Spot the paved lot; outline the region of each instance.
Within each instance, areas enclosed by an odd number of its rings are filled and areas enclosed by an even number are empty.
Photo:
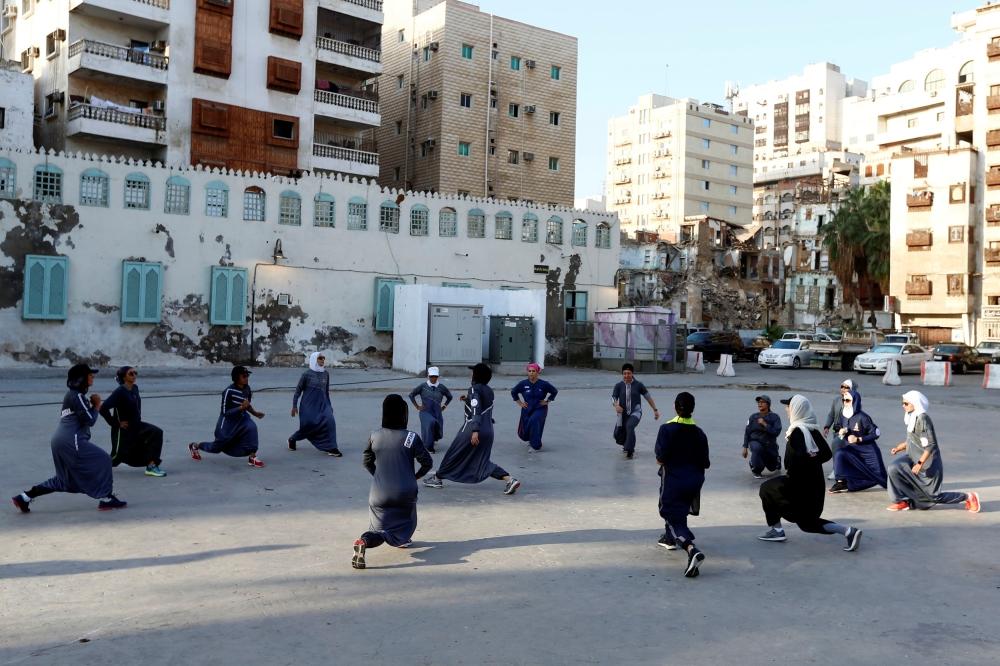
[[[957,377],[953,388],[926,388],[943,448],[947,489],[976,489],[983,498],[984,512],[976,516],[954,508],[892,515],[884,491],[829,497],[825,515],[866,530],[860,553],[842,553],[842,539],[790,531],[787,544],[768,544],[753,538],[763,527],[756,487],[739,453],[744,420],[754,408],[755,385],[766,381],[775,400],[795,388],[826,410],[842,372],[761,370],[754,364],[737,364],[737,377],[725,380],[710,374],[641,376],[663,408],[681,388],[695,390],[696,418],[709,435],[713,463],[694,530],[708,559],[696,581],[681,577],[683,555],[658,549],[657,478],[651,451],[656,428],[647,413],[635,461],[625,462],[610,439],[612,417],[608,396],[615,373],[554,369],[544,375],[563,390],[551,413],[544,452],[530,454],[514,435],[516,410],[506,398],[497,400],[495,459],[525,482],[516,496],[504,497],[499,482],[421,490],[415,548],[370,550],[368,571],[350,569],[351,541],[367,527],[368,476],[359,463],[367,431],[378,424],[381,398],[386,392],[407,390],[418,381],[390,371],[335,370],[335,405],[344,459],[328,458],[301,442],[298,453],[284,451],[283,439],[295,426],[287,411],[298,371],[262,368],[254,373],[265,469],[251,470],[242,459],[208,456],[199,464],[187,459],[186,442],[210,437],[227,369],[141,370],[145,417],[166,430],[165,479],[145,478],[139,469],[116,469],[116,491],[130,503],[127,510],[100,514],[89,497],[58,495],[41,498],[26,517],[8,505],[0,516],[0,664],[282,664],[367,662],[529,664],[596,663],[995,663],[1000,649],[1000,455],[997,448],[1000,393],[979,389],[980,375]],[[0,489],[8,496],[52,474],[48,440],[57,418],[57,405],[13,406],[60,401],[63,371],[18,369],[0,371]],[[919,381],[907,375],[903,387],[882,387],[877,376],[860,378],[867,408],[883,430],[883,454],[904,436],[898,395]],[[112,386],[110,373],[102,373],[95,390],[106,395]],[[106,445],[109,430],[103,422],[94,428],[95,441]],[[448,438],[456,431],[457,411],[446,413]],[[499,399],[513,378],[494,379]],[[465,381],[445,378],[454,390]]]

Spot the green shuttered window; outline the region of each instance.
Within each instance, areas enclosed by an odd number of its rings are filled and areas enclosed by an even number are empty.
[[[247,269],[213,266],[211,274],[211,290],[210,321],[211,325],[243,326],[246,322],[247,288]]]
[[[161,319],[162,263],[155,263],[123,261],[122,284],[121,319],[122,323],[159,323]]]
[[[394,317],[394,287],[398,284],[403,284],[404,280],[397,278],[375,278],[375,331],[393,331]]]
[[[68,257],[54,256],[26,255],[25,260],[23,307],[23,319],[65,320],[67,308]]]

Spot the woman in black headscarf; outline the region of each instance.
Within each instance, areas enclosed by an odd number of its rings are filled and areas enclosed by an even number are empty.
[[[103,403],[100,409],[100,414],[110,426],[112,447],[111,456],[113,467],[123,463],[132,467],[145,467],[145,476],[163,477],[167,474],[160,469],[163,432],[160,428],[141,420],[141,398],[136,384],[137,370],[131,366],[122,366],[116,373],[115,378],[119,385]]]
[[[365,569],[365,550],[385,543],[397,547],[408,547],[417,525],[417,481],[431,469],[433,462],[418,434],[407,429],[408,409],[405,401],[399,394],[390,394],[383,400],[382,429],[371,433],[369,443],[363,454],[363,464],[373,477],[369,496],[370,528],[355,541],[352,566],[357,569]],[[414,473],[414,460],[420,463],[419,469]]]

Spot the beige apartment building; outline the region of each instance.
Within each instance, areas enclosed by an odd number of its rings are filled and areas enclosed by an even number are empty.
[[[474,5],[456,0],[410,0],[387,3],[383,31],[384,74],[381,86],[382,124],[377,134],[381,161],[379,181],[383,186],[566,206],[574,201],[577,74],[577,38],[486,13]]]
[[[719,105],[652,94],[641,96],[626,114],[609,120],[605,196],[608,210],[618,213],[622,232],[653,231],[665,240],[677,241],[685,216],[707,216],[745,227],[751,223],[752,191],[753,121],[748,117],[732,115]]]
[[[279,174],[296,174],[302,171],[336,172],[373,177],[379,173],[373,133],[380,123],[377,77],[381,74],[382,0],[257,0],[249,3],[230,0],[4,0],[0,28],[4,52],[20,59],[22,69],[33,76],[35,84],[34,141],[43,147],[74,152],[111,154],[172,164],[193,164]]]

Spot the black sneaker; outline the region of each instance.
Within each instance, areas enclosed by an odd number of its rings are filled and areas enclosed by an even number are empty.
[[[684,573],[685,577],[696,577],[698,574],[698,569],[705,559],[705,555],[701,551],[694,547],[692,547],[688,554],[688,562]]]
[[[862,530],[853,527],[849,527],[845,536],[848,545],[842,549],[847,552],[855,552],[859,547],[862,534]]]
[[[508,483],[507,483],[503,492],[506,495],[512,495],[518,490],[522,483],[516,479],[512,477],[511,478]]]
[[[658,540],[657,545],[661,546],[667,550],[677,550],[678,546],[676,542],[673,537],[669,535],[665,532]]]
[[[848,488],[847,483],[841,480],[837,480],[833,485],[831,485],[828,491],[830,494],[834,494],[848,492]]]
[[[22,495],[19,494],[11,498],[14,505],[18,508],[20,512],[25,513],[29,513],[30,509],[29,504],[30,500],[26,501]]]
[[[763,479],[763,476],[761,472],[756,471],[752,471],[752,475],[754,479]]]
[[[626,460],[632,460],[634,457],[634,451],[625,451],[625,452],[624,456]]]
[[[432,475],[425,478],[423,482],[426,487],[432,488],[439,489],[443,488],[443,482],[436,475]]]
[[[297,450],[297,447],[296,442],[290,439],[287,442],[288,450],[293,452]]]
[[[343,456],[342,452],[338,449],[334,449],[332,450],[327,452],[328,455],[334,457],[338,457],[338,458]]]
[[[354,554],[352,558],[352,567],[356,569],[366,569],[365,556],[366,545],[363,539],[360,538],[355,541],[353,546],[354,550]]]
[[[127,506],[127,502],[119,499],[113,495],[111,495],[108,500],[100,500],[98,509],[101,511],[105,511],[124,508]]]

